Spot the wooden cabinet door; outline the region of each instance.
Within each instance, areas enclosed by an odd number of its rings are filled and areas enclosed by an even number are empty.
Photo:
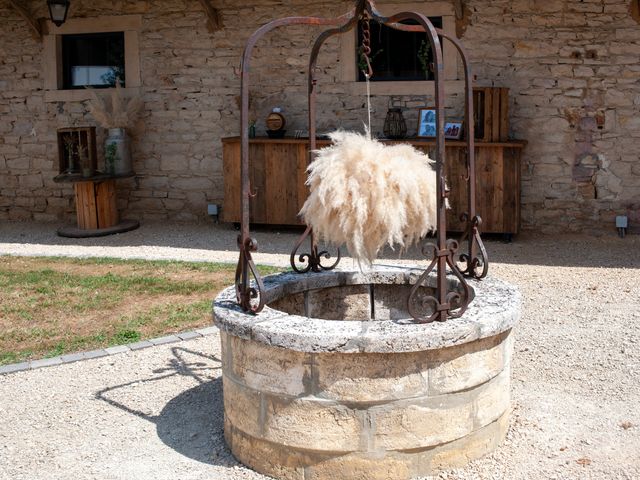
[[[484,233],[502,233],[517,234],[520,228],[520,149],[506,147],[502,145],[490,146],[484,145],[476,148],[476,212],[482,219],[482,225],[479,230]],[[459,175],[450,180],[464,195],[464,202],[455,208],[456,212],[467,212],[467,182]],[[460,170],[464,171],[462,166],[466,160],[462,153],[457,160]],[[463,199],[456,195],[456,202],[462,202]]]
[[[519,230],[520,216],[520,148],[506,146],[502,144],[484,144],[475,148],[476,194],[476,212],[482,219],[481,233],[502,233],[517,234]],[[446,155],[445,176],[450,193],[449,200],[450,207],[447,211],[447,229],[454,232],[462,232],[467,226],[460,219],[461,215],[468,211],[468,188],[466,162],[466,147],[457,145],[446,146]],[[421,149],[434,156],[434,146],[422,146]]]
[[[307,197],[306,177],[307,157],[307,146],[303,143],[256,142],[249,145],[249,172],[251,191],[256,195],[250,198],[250,222],[258,224],[285,225],[303,225],[297,215]],[[225,142],[223,148],[224,200],[222,220],[226,222],[241,222],[241,214],[240,142]]]

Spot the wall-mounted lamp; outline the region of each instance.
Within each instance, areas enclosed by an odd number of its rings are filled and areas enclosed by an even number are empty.
[[[66,20],[70,5],[70,0],[48,0],[47,2],[51,20],[58,27],[62,25]]]

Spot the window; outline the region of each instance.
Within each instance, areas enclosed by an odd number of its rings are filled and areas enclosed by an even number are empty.
[[[142,27],[142,15],[118,15],[81,18],[71,18],[59,27],[49,21],[46,23],[48,32],[43,38],[43,62],[45,93],[45,102],[85,101],[92,95],[84,87],[109,89],[115,86],[118,77],[126,89],[135,89],[141,86],[141,78],[139,48],[139,33]]]
[[[370,85],[371,95],[434,95],[435,87],[431,72],[428,72],[432,81],[419,81],[428,79],[417,55],[423,39],[426,43],[426,33],[399,32],[391,30],[392,34],[408,35],[410,40],[391,40],[391,47],[379,45],[385,41],[385,26],[380,33],[377,23],[371,20],[370,25],[372,31],[371,38],[373,55],[376,48],[385,50],[374,59],[375,74]],[[449,36],[456,37],[456,25],[454,2],[435,1],[431,2],[418,1],[406,2],[396,0],[392,3],[388,0],[378,0],[378,8],[383,16],[390,16],[400,12],[413,11],[426,16],[438,27]],[[358,63],[358,46],[361,38],[357,27],[346,34],[339,36],[340,47],[339,58],[339,78],[344,84],[347,92],[353,95],[366,95],[366,86],[359,72]],[[461,95],[464,91],[464,82],[460,75],[461,71],[459,59],[455,46],[447,40],[442,41],[444,68],[442,77],[445,81],[447,94],[455,93]],[[404,59],[399,67],[393,65],[395,55]],[[389,59],[384,59],[391,68],[377,63],[389,54]],[[405,79],[418,77],[417,81]],[[394,46],[394,42],[400,43],[400,47]],[[417,46],[414,42],[411,38],[417,39]]]
[[[124,86],[125,80],[125,42],[124,32],[111,32],[105,33],[62,35],[62,65],[63,89],[76,89],[88,86],[96,88],[106,88],[115,86],[117,80]]]
[[[371,53],[370,58],[374,74],[370,81],[410,81],[433,80],[434,76],[429,64],[433,61],[432,50],[425,33],[398,31],[371,20],[370,24],[371,38]],[[362,71],[363,61],[359,52],[362,36],[361,23],[358,28],[358,46],[356,54],[356,67],[358,74],[358,81],[366,81]],[[428,17],[434,26],[441,29],[443,25],[442,17]],[[414,19],[401,22],[407,25],[419,25]]]

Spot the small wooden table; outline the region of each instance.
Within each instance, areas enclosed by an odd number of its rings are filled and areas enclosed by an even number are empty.
[[[62,174],[55,177],[54,182],[71,182],[74,186],[77,220],[77,226],[62,227],[57,232],[59,236],[75,238],[96,237],[129,231],[139,227],[139,222],[135,220],[124,220],[120,221],[117,208],[116,195],[116,180],[134,177],[133,173],[122,175],[113,175],[98,173],[88,177],[77,174]]]

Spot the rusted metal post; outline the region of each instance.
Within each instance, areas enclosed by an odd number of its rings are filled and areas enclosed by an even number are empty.
[[[335,19],[327,19],[316,17],[288,17],[272,21],[263,26],[253,33],[247,42],[242,56],[241,75],[241,113],[240,117],[241,177],[241,231],[237,241],[240,252],[235,279],[236,294],[238,302],[245,311],[260,312],[264,307],[264,286],[260,275],[253,262],[251,254],[257,251],[258,247],[257,242],[250,237],[250,212],[249,147],[248,122],[249,106],[250,66],[251,56],[256,43],[267,33],[279,27],[293,25],[338,25],[344,22],[350,16],[346,15]],[[255,280],[255,286],[251,286],[251,275]]]
[[[364,8],[363,3],[359,2],[355,9],[343,17],[347,21],[343,25],[322,32],[317,38],[311,50],[308,72],[308,116],[309,138],[309,154],[308,163],[311,163],[312,156],[317,147],[316,118],[317,80],[316,76],[317,58],[321,48],[328,38],[337,34],[343,33],[353,28]],[[293,270],[299,273],[327,271],[335,268],[341,260],[341,252],[338,247],[335,262],[327,265],[322,265],[322,259],[330,259],[331,257],[328,251],[319,252],[312,229],[308,227],[295,245],[290,256],[290,264]],[[299,254],[298,251],[308,237],[310,244],[310,253]],[[302,262],[302,266],[297,265]]]
[[[444,137],[444,87],[442,51],[438,36],[444,33],[433,26],[426,16],[412,12],[402,12],[387,18],[381,16],[376,10],[374,2],[369,2],[368,10],[373,19],[392,28],[407,31],[425,32],[434,55],[434,74],[436,117],[436,147],[437,207],[437,245],[433,246],[428,245],[423,250],[427,256],[430,248],[432,252],[432,261],[420,278],[412,288],[408,303],[409,312],[417,322],[445,321],[449,317],[458,317],[463,314],[471,300],[470,288],[456,265],[455,258],[458,247],[458,242],[446,239],[446,200],[448,195],[445,182],[445,163],[446,159]],[[428,296],[421,299],[420,305],[423,309],[429,302],[433,307],[433,313],[427,317],[422,314],[414,304],[418,296],[418,291],[432,270],[437,267],[436,297]],[[463,291],[463,295],[448,291],[447,278],[447,266],[451,269],[452,273],[459,278]],[[409,19],[416,20],[417,26],[404,25],[400,22]],[[473,158],[474,152],[472,148],[468,152],[468,167]],[[472,104],[467,103],[466,108],[467,116],[472,113]],[[468,173],[469,179],[475,181],[475,171]],[[469,135],[468,146],[473,147],[473,138]],[[458,46],[457,41],[453,42]]]
[[[489,262],[488,256],[480,235],[481,218],[476,212],[476,182],[475,159],[475,126],[473,108],[473,89],[472,84],[473,78],[469,61],[465,50],[459,41],[442,30],[437,29],[438,35],[451,42],[456,48],[463,63],[463,69],[465,77],[465,122],[467,126],[466,150],[467,166],[466,180],[468,185],[468,210],[461,215],[461,220],[466,223],[465,232],[459,241],[460,245],[466,238],[467,244],[467,253],[460,254],[460,261],[465,262],[465,268],[462,273],[477,279],[485,278],[488,272]],[[404,31],[418,32],[422,31],[421,26],[409,26],[401,24],[397,24],[392,27]]]

